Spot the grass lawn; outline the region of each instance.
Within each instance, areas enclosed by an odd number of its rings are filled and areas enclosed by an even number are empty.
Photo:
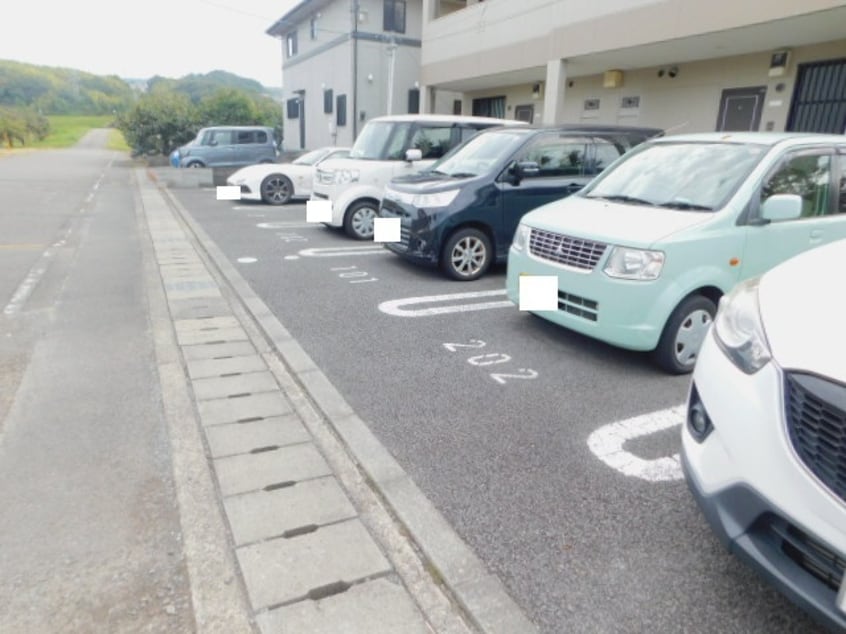
[[[131,149],[127,144],[121,131],[117,129],[111,129],[109,132],[108,142],[107,140],[106,148],[110,150],[123,151],[129,152]]]
[[[32,148],[66,148],[74,145],[89,129],[107,127],[114,117],[110,115],[86,116],[67,115],[61,116],[48,116],[51,127],[51,133],[42,141],[34,141],[26,146]],[[110,135],[110,149],[124,149],[122,148],[111,148],[113,135]]]

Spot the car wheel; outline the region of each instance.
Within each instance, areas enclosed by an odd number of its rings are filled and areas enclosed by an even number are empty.
[[[193,161],[186,164],[186,167],[191,168],[201,168],[205,166],[201,163],[202,162],[197,161]]]
[[[684,300],[672,313],[665,326],[658,344],[653,354],[656,363],[663,369],[672,374],[686,374],[693,370],[699,351],[716,312],[716,307],[713,301],[701,295],[694,295]]]
[[[441,255],[440,264],[445,274],[453,279],[461,281],[470,281],[481,277],[489,267],[492,261],[492,248],[491,241],[485,233],[477,229],[468,228],[459,230],[452,235],[446,244]]]
[[[288,202],[293,194],[293,186],[290,180],[286,176],[279,174],[271,174],[264,178],[260,186],[261,199],[266,203],[273,205],[281,205]]]
[[[371,201],[361,201],[352,205],[346,214],[344,224],[344,229],[349,236],[359,240],[363,240],[372,239],[374,232],[374,221],[377,215],[378,209],[378,203]]]

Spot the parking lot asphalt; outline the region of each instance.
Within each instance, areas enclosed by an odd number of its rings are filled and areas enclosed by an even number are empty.
[[[721,548],[707,528],[681,478],[677,460],[681,417],[670,409],[684,402],[688,378],[663,376],[643,354],[618,350],[563,330],[504,303],[504,265],[476,283],[449,282],[434,270],[411,266],[373,243],[353,242],[337,231],[305,223],[305,205],[270,206],[215,200],[214,189],[178,189],[177,198],[437,508],[543,631],[775,631],[816,631],[815,624]]]

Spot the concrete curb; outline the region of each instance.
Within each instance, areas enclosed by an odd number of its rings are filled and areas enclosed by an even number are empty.
[[[482,562],[465,543],[354,411],[302,348],[278,320],[188,212],[166,188],[162,188],[163,193],[226,280],[235,291],[250,314],[271,342],[282,359],[344,443],[353,457],[370,479],[374,488],[411,536],[434,570],[477,628],[486,634],[511,634],[534,633],[538,630],[509,595],[501,581],[487,570]]]

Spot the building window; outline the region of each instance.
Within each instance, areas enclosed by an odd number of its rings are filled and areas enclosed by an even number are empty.
[[[347,119],[347,100],[346,95],[338,95],[336,99],[336,122],[337,126],[341,127],[346,125]]]
[[[461,115],[462,113],[462,100],[454,100],[453,102],[453,106],[452,111],[453,115]]]
[[[418,114],[420,111],[420,90],[415,88],[408,91],[408,114]]]
[[[505,106],[506,96],[499,96],[497,97],[491,97],[487,98],[473,99],[472,104],[472,114],[475,116],[482,116],[500,118],[504,118],[505,114]]]
[[[286,39],[287,53],[288,58],[294,57],[297,53],[297,32],[293,31],[287,35]]]
[[[317,17],[312,17],[310,21],[310,36],[311,40],[317,40]]]
[[[406,0],[384,0],[384,8],[383,31],[390,32],[405,33],[406,27]]]
[[[286,105],[287,107],[287,119],[295,119],[299,118],[299,99],[297,98],[287,99]]]
[[[324,103],[324,113],[329,114],[333,112],[333,89],[324,89],[323,93]]]

